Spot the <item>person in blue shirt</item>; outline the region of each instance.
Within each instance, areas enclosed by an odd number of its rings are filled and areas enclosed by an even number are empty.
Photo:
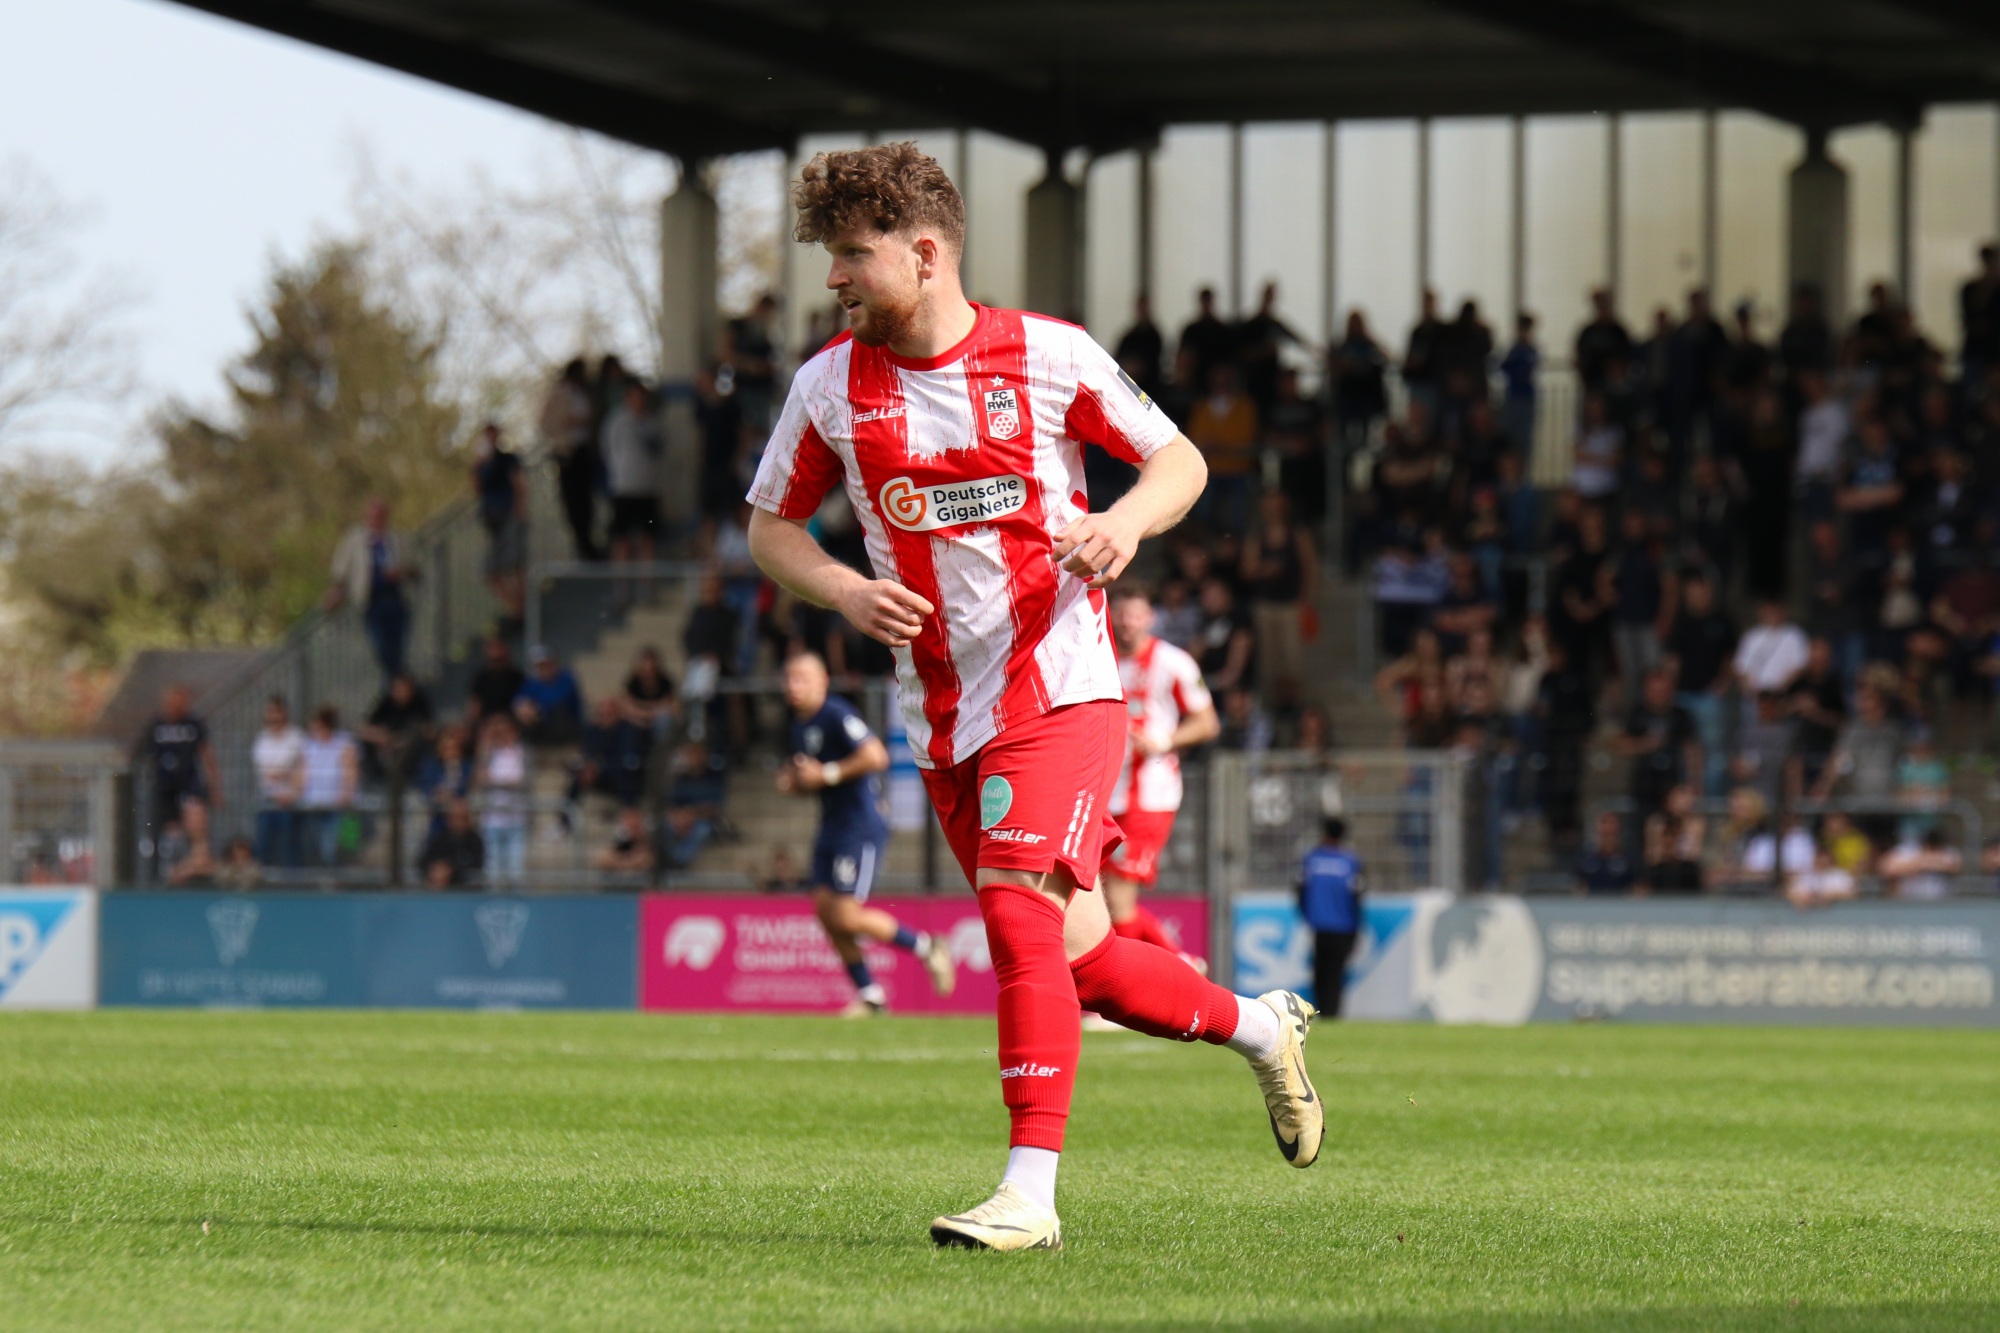
[[[874,978],[863,954],[863,940],[887,944],[916,956],[923,963],[938,994],[949,994],[955,985],[955,968],[945,941],[904,927],[891,914],[866,904],[887,849],[889,831],[883,812],[882,773],[889,767],[888,751],[849,702],[830,695],[827,667],[817,655],[806,651],[789,658],[784,669],[785,697],[793,715],[789,739],[790,759],[779,771],[776,785],[785,793],[818,795],[821,816],[810,865],[816,914],[856,988],[857,998],[842,1012],[845,1017],[867,1017],[885,1012],[887,992]]]
[[[529,652],[531,670],[521,684],[513,705],[513,710],[528,742],[537,746],[560,746],[576,743],[582,731],[584,703],[580,687],[573,673],[553,656],[547,647],[537,644]]]
[[[1322,1015],[1336,1017],[1340,1015],[1347,962],[1353,951],[1361,926],[1362,862],[1344,846],[1346,828],[1344,820],[1330,816],[1323,821],[1323,841],[1306,855],[1298,893],[1300,913],[1314,934],[1314,1003]]]

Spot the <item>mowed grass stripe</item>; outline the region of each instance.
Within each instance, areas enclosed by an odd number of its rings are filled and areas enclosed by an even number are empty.
[[[1005,1152],[990,1023],[575,1015],[107,1013],[0,1016],[0,1328],[1060,1328],[1833,1329],[2000,1328],[2000,1034],[1837,1030],[1322,1026],[1308,1048],[1332,1120],[1322,1163],[1296,1172],[1274,1151],[1253,1086],[1234,1055],[1114,1034],[1087,1038],[1060,1197],[1069,1249],[1059,1256],[936,1254],[924,1235],[929,1217],[983,1199]]]

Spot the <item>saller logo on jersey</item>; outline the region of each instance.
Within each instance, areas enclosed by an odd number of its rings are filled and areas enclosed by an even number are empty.
[[[919,487],[908,477],[893,478],[884,484],[879,493],[881,511],[890,522],[907,531],[924,532],[962,524],[989,522],[1020,511],[1027,504],[1028,488],[1023,478],[1013,473],[998,476]]]

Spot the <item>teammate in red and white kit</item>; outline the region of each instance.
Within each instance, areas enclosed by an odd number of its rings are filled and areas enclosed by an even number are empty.
[[[1219,719],[1197,663],[1186,651],[1153,636],[1154,610],[1142,588],[1122,586],[1113,590],[1110,615],[1129,721],[1125,759],[1109,807],[1125,837],[1103,866],[1101,884],[1112,927],[1118,934],[1179,953],[1179,945],[1140,901],[1140,891],[1152,888],[1184,793],[1178,752],[1213,739],[1220,731]]]
[[[823,244],[831,259],[827,284],[848,314],[849,328],[799,370],[751,491],[750,547],[762,569],[806,601],[831,608],[894,650],[907,734],[950,845],[976,889],[998,986],[998,1057],[1012,1140],[1004,1181],[984,1205],[931,1223],[937,1244],[1012,1250],[1061,1246],[1053,1189],[1080,1049],[1080,1005],[1137,1032],[1228,1045],[1250,1059],[1282,1154],[1299,1167],[1315,1160],[1323,1133],[1322,1108],[1303,1069],[1302,1048],[1313,1010],[1289,991],[1246,1001],[1209,982],[1175,955],[1113,933],[1096,882],[1103,854],[1121,836],[1107,809],[1125,750],[1126,715],[1101,589],[1127,566],[1142,539],[1176,524],[1198,497],[1207,474],[1197,451],[1084,332],[1061,321],[968,303],[957,272],[965,233],[963,200],[936,162],[907,143],[817,156],[794,186],[798,241]],[[843,486],[863,529],[874,579],[827,555],[805,526],[834,486]],[[1087,512],[1081,449],[1089,441],[1141,467],[1135,486],[1106,513]]]

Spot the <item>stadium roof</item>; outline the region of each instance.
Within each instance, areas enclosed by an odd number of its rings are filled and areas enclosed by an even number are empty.
[[[1870,122],[1913,127],[1928,103],[2000,99],[2000,4],[1992,0],[999,0],[954,4],[920,0],[181,0],[198,8],[686,158],[795,144],[802,133],[955,127],[982,129],[1048,149],[1112,150],[1151,142],[1167,123],[1745,108],[1816,130]]]

